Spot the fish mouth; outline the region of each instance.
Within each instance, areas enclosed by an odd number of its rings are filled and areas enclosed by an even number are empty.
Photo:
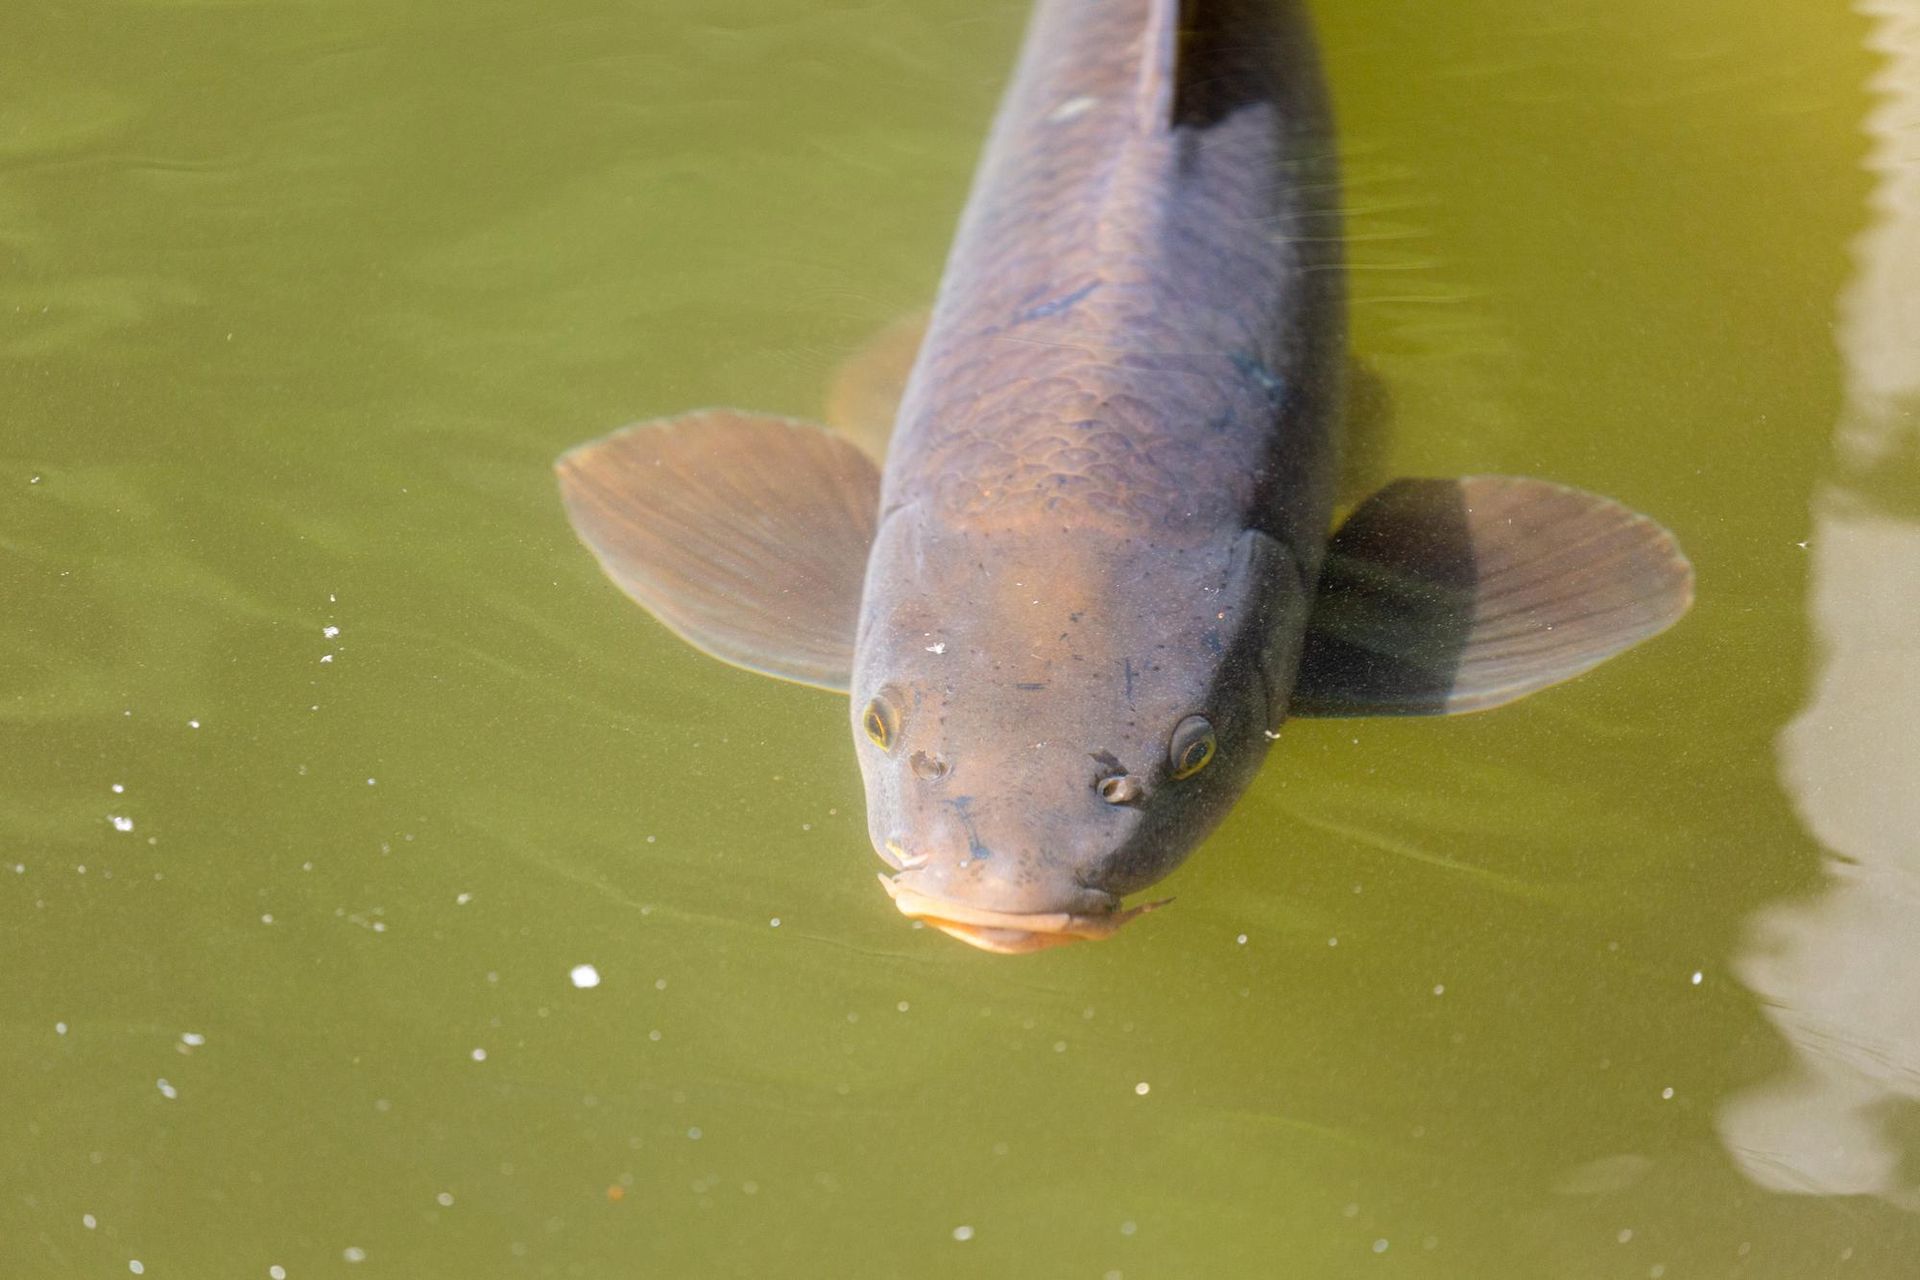
[[[1134,918],[1168,904],[1170,899],[1121,908],[1116,903],[1109,911],[1094,913],[1060,912],[999,912],[920,893],[883,873],[877,876],[901,914],[921,921],[979,949],[998,954],[1024,954],[1074,942],[1109,937]]]

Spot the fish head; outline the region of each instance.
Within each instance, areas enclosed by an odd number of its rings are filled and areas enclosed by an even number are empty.
[[[1125,907],[1124,898],[1163,879],[1193,850],[1240,796],[1260,764],[1287,700],[1305,602],[1299,576],[1274,540],[1244,532],[1168,545],[1106,532],[925,531],[906,518],[883,524],[870,564],[851,691],[852,728],[864,778],[871,839],[893,874],[881,877],[899,910],[986,950],[1015,953],[1110,934],[1152,905]]]

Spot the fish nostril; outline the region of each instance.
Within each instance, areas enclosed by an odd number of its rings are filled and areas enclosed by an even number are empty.
[[[923,751],[916,751],[910,758],[910,766],[915,775],[925,780],[936,781],[944,777],[949,771],[949,767],[943,760],[929,755]]]
[[[1100,798],[1110,804],[1121,805],[1135,803],[1143,797],[1144,790],[1138,778],[1130,774],[1120,774],[1102,778],[1096,782],[1095,786]]]

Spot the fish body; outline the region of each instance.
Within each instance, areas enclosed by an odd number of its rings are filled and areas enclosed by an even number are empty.
[[[861,741],[873,842],[902,870],[893,885],[917,903],[1019,914],[1110,915],[1120,895],[1159,879],[1213,826],[1257,769],[1285,712],[1329,522],[1345,342],[1335,169],[1326,98],[1309,32],[1292,3],[1190,5],[1184,25],[1163,0],[1042,0],[989,140],[902,405],[883,475],[880,524],[866,578],[852,685],[856,723],[877,710],[898,723],[890,744]],[[1196,715],[1212,726],[1214,759],[1185,779],[1168,753],[1175,726]],[[1124,778],[1125,804],[1101,797]]]
[[[1665,530],[1608,500],[1542,481],[1495,477],[1397,482],[1368,499],[1329,537],[1346,352],[1334,139],[1312,34],[1296,0],[1040,0],[980,163],[923,339],[886,338],[885,350],[914,353],[909,372],[834,393],[841,404],[892,403],[872,385],[902,387],[892,432],[865,431],[866,449],[812,424],[725,409],[639,424],[567,452],[556,465],[569,517],[610,578],[701,650],[751,669],[848,693],[874,848],[892,873],[881,878],[898,909],[988,951],[1019,952],[1110,934],[1145,908],[1122,903],[1178,866],[1246,790],[1287,715],[1432,714],[1490,708],[1576,674],[1672,624],[1691,602],[1692,572]]]

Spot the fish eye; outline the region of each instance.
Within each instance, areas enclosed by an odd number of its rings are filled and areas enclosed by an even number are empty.
[[[1169,746],[1169,755],[1172,777],[1177,780],[1190,777],[1204,769],[1216,754],[1217,740],[1212,724],[1202,715],[1191,715],[1181,721],[1174,729]]]
[[[884,695],[877,695],[867,705],[862,714],[861,721],[862,727],[869,740],[884,753],[890,751],[898,731],[898,712]]]

